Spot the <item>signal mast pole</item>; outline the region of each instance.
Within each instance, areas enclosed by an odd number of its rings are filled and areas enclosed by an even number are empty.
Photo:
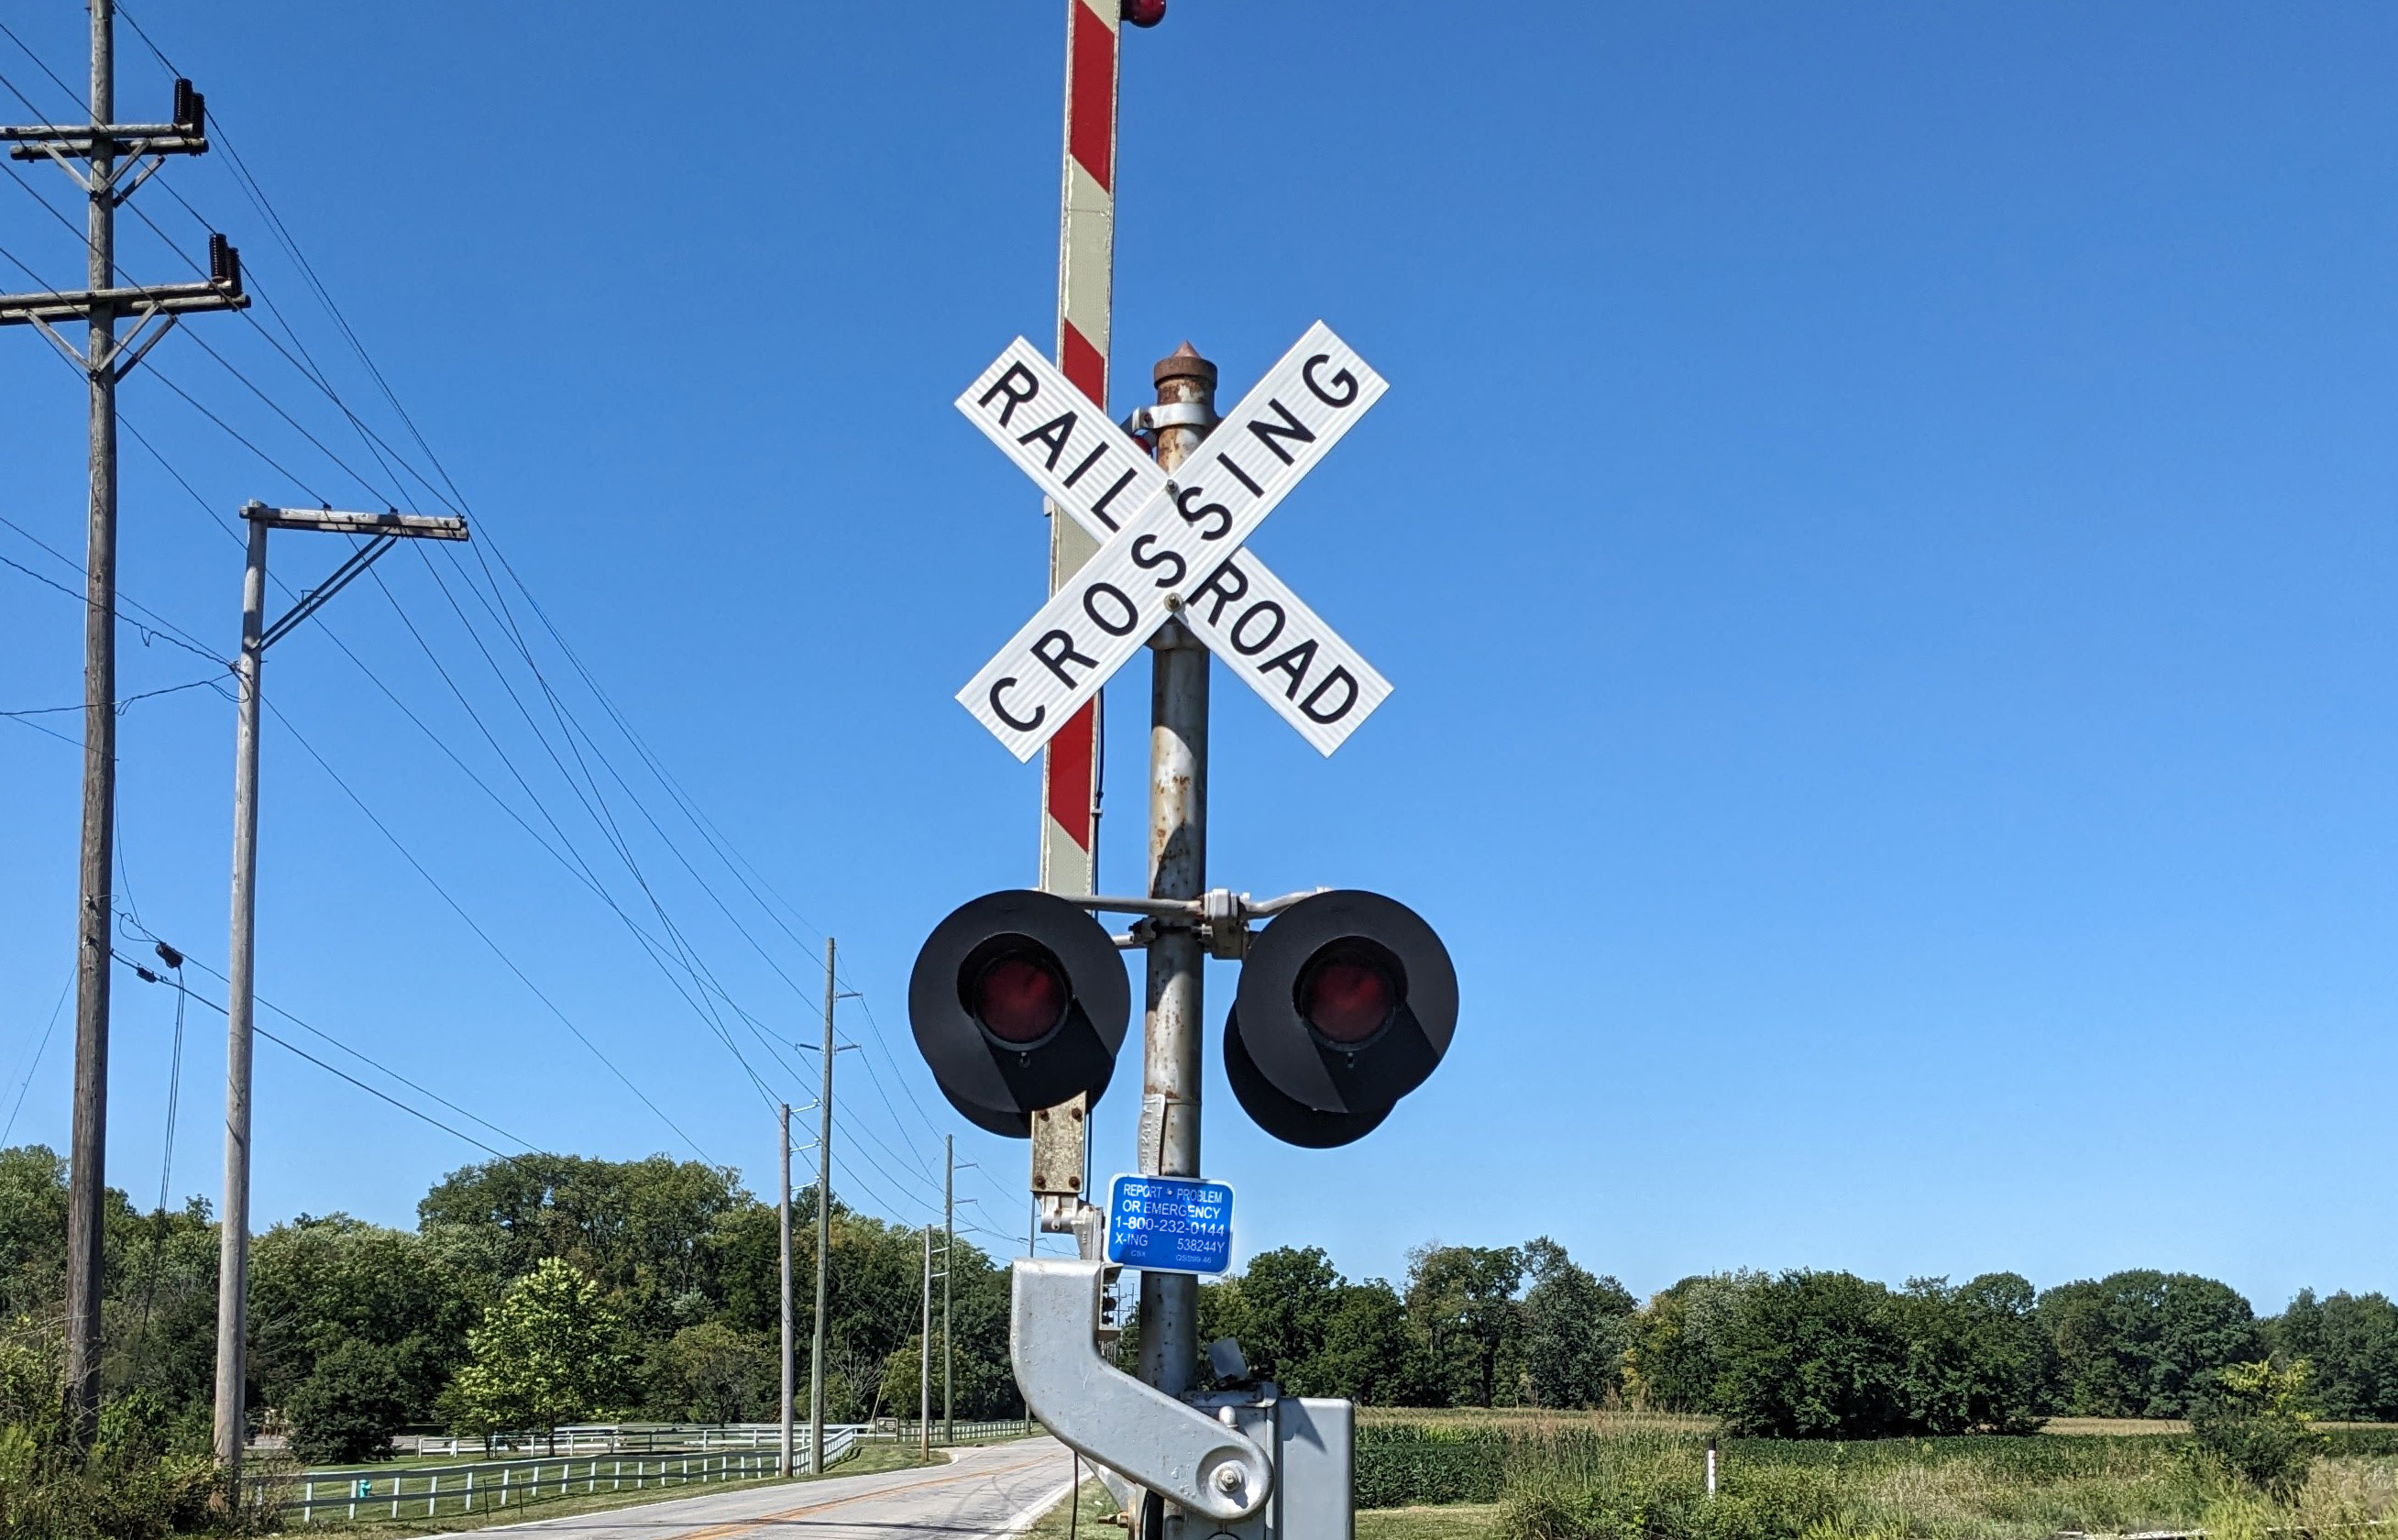
[[[79,1444],[89,1442],[98,1411],[103,1253],[104,1159],[113,912],[112,862],[115,796],[115,573],[117,544],[116,386],[183,313],[243,308],[237,255],[220,235],[209,236],[209,277],[205,282],[118,288],[114,259],[114,212],[171,155],[197,155],[207,150],[203,100],[185,79],[176,82],[172,124],[115,124],[114,118],[114,0],[88,0],[90,16],[89,126],[0,128],[13,160],[50,159],[74,180],[88,196],[88,289],[0,296],[0,324],[31,324],[44,332],[88,380],[88,519],[85,631],[85,751],[77,914],[77,1022],[71,1141],[64,1383],[70,1431]],[[82,322],[86,346],[79,353],[54,327]],[[115,330],[119,317],[138,317],[121,344]]]
[[[1186,627],[1173,619],[1152,638],[1149,897],[1189,901],[1205,894],[1210,653]],[[1144,1175],[1201,1176],[1202,975],[1206,952],[1194,925],[1154,923],[1147,951],[1147,981],[1138,1164]],[[1193,1274],[1142,1271],[1139,1302],[1139,1377],[1172,1396],[1191,1390],[1197,1358],[1197,1277]],[[1213,423],[1218,370],[1186,344],[1153,368],[1159,405],[1152,410],[1158,464],[1170,473],[1196,450]]]

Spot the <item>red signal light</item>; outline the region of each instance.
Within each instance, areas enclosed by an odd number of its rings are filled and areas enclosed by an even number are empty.
[[[1167,0],[1123,0],[1121,14],[1123,20],[1137,27],[1145,28],[1154,27],[1164,19],[1167,7]]]
[[[1294,999],[1300,1017],[1316,1034],[1335,1047],[1351,1047],[1364,1044],[1384,1028],[1406,993],[1393,960],[1374,954],[1383,950],[1361,939],[1350,939],[1321,950],[1301,971]]]
[[[1011,1045],[1030,1045],[1050,1034],[1063,1020],[1068,1005],[1068,989],[1054,961],[1038,951],[1004,952],[986,963],[969,989],[969,1011],[990,1034]]]

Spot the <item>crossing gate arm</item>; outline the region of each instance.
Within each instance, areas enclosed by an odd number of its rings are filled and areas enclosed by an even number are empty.
[[[1100,1319],[1103,1263],[1064,1259],[1021,1259],[1013,1265],[1011,1353],[1016,1377],[1028,1405],[1052,1435],[1091,1461],[1220,1524],[1246,1519],[1262,1507],[1273,1491],[1273,1470],[1267,1452],[1255,1442],[1215,1418],[1123,1372],[1099,1356],[1095,1339]]]

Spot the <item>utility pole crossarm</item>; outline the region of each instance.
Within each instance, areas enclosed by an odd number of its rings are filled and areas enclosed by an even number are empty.
[[[470,538],[467,524],[464,518],[403,514],[396,511],[360,512],[317,508],[282,508],[252,501],[240,509],[243,519],[276,528],[365,534],[390,534],[416,537],[463,541]]]
[[[228,287],[214,280],[176,284],[0,295],[0,324],[25,324],[40,322],[74,322],[88,320],[94,309],[104,309],[115,317],[145,313],[175,315],[202,312],[247,309],[251,300],[236,286]]]

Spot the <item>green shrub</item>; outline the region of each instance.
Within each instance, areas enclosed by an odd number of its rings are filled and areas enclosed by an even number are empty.
[[[408,1387],[385,1351],[353,1339],[318,1357],[312,1373],[290,1397],[283,1410],[290,1423],[290,1447],[294,1456],[308,1464],[351,1463],[385,1458],[391,1453],[391,1434],[406,1421]]]
[[[2242,1479],[2279,1500],[2288,1501],[2304,1484],[2309,1470],[2328,1441],[2310,1425],[2308,1396],[2309,1365],[2302,1359],[2283,1369],[2268,1358],[2227,1367],[2216,1376],[2216,1385],[2191,1415],[2198,1449]]]

